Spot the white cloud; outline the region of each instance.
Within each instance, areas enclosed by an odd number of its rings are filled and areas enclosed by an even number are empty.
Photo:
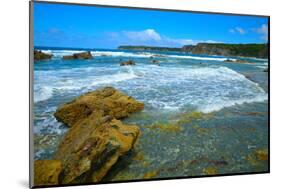
[[[261,35],[261,39],[267,41],[268,39],[268,26],[265,24],[264,24],[259,28],[254,28],[253,30],[257,33]]]
[[[118,32],[107,32],[107,35],[108,39],[106,40],[110,40],[118,45],[139,45],[158,46],[177,47],[181,47],[184,45],[195,45],[198,43],[220,43],[219,41],[209,40],[198,40],[179,38],[172,38],[168,36],[162,35],[155,30],[153,29],[144,29],[146,30],[136,31],[127,31],[129,30]]]
[[[242,35],[244,35],[246,32],[247,31],[239,27],[236,27],[236,31]]]
[[[129,38],[129,39],[133,39],[133,40],[137,39],[141,41],[146,41],[153,40],[157,41],[161,40],[161,38],[160,34],[159,34],[153,29],[145,29],[147,30],[139,31],[123,31],[123,34]]]
[[[247,31],[244,29],[240,27],[234,27],[236,28],[232,28],[228,31],[231,33],[238,33],[242,35],[244,35]]]
[[[235,33],[235,30],[234,29],[230,29],[229,32],[231,33]]]

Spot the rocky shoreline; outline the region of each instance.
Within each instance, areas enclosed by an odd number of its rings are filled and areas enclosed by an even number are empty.
[[[52,160],[35,160],[35,177],[34,181],[36,186],[64,184],[87,183],[99,182],[107,173],[110,169],[118,160],[118,158],[133,149],[141,133],[139,128],[135,125],[125,125],[119,120],[126,117],[135,112],[140,111],[144,108],[144,104],[135,100],[131,97],[126,95],[111,87],[107,87],[91,92],[87,93],[66,104],[60,106],[54,114],[57,120],[64,123],[70,128],[63,138]]]
[[[198,54],[225,56],[238,56],[249,57],[264,58],[268,58],[268,45],[266,44],[234,44],[214,43],[199,43],[195,45],[184,45],[183,47],[179,48],[162,47],[144,46],[119,46],[118,49],[121,50],[128,50],[149,51],[171,51],[188,53],[193,54]]]

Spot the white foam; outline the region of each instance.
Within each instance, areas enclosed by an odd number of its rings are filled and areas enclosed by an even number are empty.
[[[113,51],[91,51],[91,54],[94,56],[105,56],[122,57],[131,57],[144,58],[148,58],[154,55],[155,54],[144,52],[140,53],[136,52],[135,53],[131,52]]]
[[[255,102],[259,102],[267,100],[267,94],[258,84],[248,80],[245,76],[234,71],[226,67],[183,68],[163,67],[156,67],[151,65],[146,67],[136,67],[138,71],[141,71],[144,75],[144,77],[137,80],[132,80],[129,85],[126,83],[117,86],[120,88],[128,91],[129,94],[133,96],[158,110],[176,111],[187,106],[202,112],[206,112],[217,111],[223,108],[239,104]]]
[[[188,106],[203,112],[217,111],[223,108],[239,104],[263,101],[267,99],[267,93],[256,83],[249,80],[243,75],[226,67],[203,67],[193,66],[173,67],[159,66],[148,64],[138,64],[134,66],[122,67],[117,65],[107,66],[98,66],[90,65],[92,67],[51,70],[45,70],[35,71],[35,102],[43,101],[51,98],[57,94],[66,95],[70,93],[79,95],[84,92],[100,87],[109,85],[124,91],[130,95],[150,106],[158,110],[165,110],[174,111],[179,110]]]
[[[82,50],[42,50],[42,52],[50,54],[53,54],[55,58],[60,58],[66,55],[71,55],[75,53],[85,52],[85,49],[84,51]]]
[[[198,111],[200,111],[204,113],[209,113],[214,111],[218,111],[224,108],[229,107],[236,105],[241,105],[245,103],[260,102],[262,102],[268,99],[268,98],[267,94],[260,94],[253,98],[243,98],[238,100],[226,101],[222,101],[218,103],[214,103],[202,106],[198,108]]]
[[[49,87],[44,87],[44,86],[42,87],[35,87],[34,94],[34,100],[35,104],[37,102],[44,101],[52,97],[53,89]]]
[[[92,51],[93,56],[109,56],[124,57],[128,57],[145,58],[149,58],[153,56],[157,57],[165,57],[170,58],[187,59],[201,60],[214,61],[223,61],[230,60],[234,61],[237,59],[229,58],[224,58],[215,56],[211,57],[203,57],[199,56],[177,55],[167,55],[154,53],[144,52],[131,52],[113,51]]]
[[[94,80],[91,84],[93,86],[99,85],[102,84],[108,84],[118,82],[124,81],[136,78],[138,77],[134,72],[133,70],[129,68],[128,71],[129,72],[120,72],[116,74],[112,75],[108,75],[102,76]]]
[[[230,60],[234,61],[237,59],[229,58],[222,58],[216,57],[218,58],[212,57],[206,57],[194,56],[178,55],[169,55],[168,57],[174,58],[187,59],[201,60],[214,61],[223,61]]]
[[[35,71],[35,78],[34,103],[38,102],[43,101],[50,99],[55,91],[59,93],[78,91],[80,92],[84,89],[90,89],[96,86],[107,84],[111,84],[129,80],[139,77],[141,75],[136,74],[131,67],[127,67],[107,68],[103,67],[99,68],[85,67],[87,68],[77,68],[57,70],[50,70],[42,71],[44,70]],[[107,70],[113,72],[112,74],[102,75],[97,75],[94,73],[99,73],[102,71]],[[47,80],[43,78],[48,78]]]

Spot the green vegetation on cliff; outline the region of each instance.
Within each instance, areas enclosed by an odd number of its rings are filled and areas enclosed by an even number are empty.
[[[193,54],[203,54],[213,55],[234,56],[243,56],[248,57],[267,58],[268,56],[268,45],[266,44],[233,44],[213,43],[198,43],[198,44],[192,47],[192,48],[189,46],[185,46],[181,49],[186,52],[189,52]]]
[[[240,56],[249,57],[264,58],[268,58],[268,44],[234,44],[214,43],[199,43],[196,45],[186,45],[181,48],[160,47],[148,46],[119,46],[118,49],[121,50],[129,50],[150,51],[170,51],[185,52],[193,54],[219,55],[226,56]]]

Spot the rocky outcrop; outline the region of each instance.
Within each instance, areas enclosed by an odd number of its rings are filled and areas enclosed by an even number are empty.
[[[135,65],[135,62],[132,60],[127,60],[129,61],[122,62],[121,61],[120,66]]]
[[[120,121],[108,116],[103,117],[102,112],[94,112],[93,114],[72,126],[65,136],[61,143],[55,156],[56,159],[61,159],[63,166],[63,175],[60,182],[64,184],[72,183],[99,182],[107,173],[113,165],[117,162],[118,158],[130,150],[136,142],[140,134],[140,131],[138,127],[133,125],[125,125]]]
[[[144,104],[135,100],[135,99],[122,93],[115,89],[111,87],[106,87],[95,91],[87,93],[68,103],[63,105],[58,108],[54,115],[58,121],[65,123],[66,125],[70,127],[79,121],[89,116],[94,112],[101,112],[103,117],[108,115],[114,117],[112,118],[121,119],[127,117],[131,113],[142,110],[144,108]]]
[[[34,184],[35,186],[52,185],[58,185],[59,183],[58,179],[62,169],[61,164],[61,162],[57,160],[36,160],[34,163]]]
[[[64,61],[65,60],[69,60],[82,59],[93,59],[93,57],[90,51],[87,52],[75,53],[73,55],[69,55],[63,56]]]
[[[42,51],[38,50],[34,50],[34,59],[35,61],[44,60],[48,60],[52,58],[54,56],[51,54],[43,53]]]
[[[160,66],[160,61],[158,60],[153,59],[151,62],[153,64]]]
[[[62,162],[62,171],[59,182],[63,184],[98,182],[103,178],[120,157],[133,148],[140,135],[140,131],[138,127],[134,125],[124,125],[119,119],[123,118],[134,112],[142,110],[144,108],[144,104],[135,100],[131,97],[124,94],[111,87],[106,87],[83,95],[72,101],[58,108],[58,109],[55,113],[55,117],[70,127],[69,131],[65,135],[61,142],[54,157]]]
[[[241,56],[248,57],[267,58],[268,56],[268,44],[233,44],[213,43],[197,43],[199,44],[193,46],[191,45],[183,46],[182,49],[185,52],[195,54],[218,55],[227,56]]]

